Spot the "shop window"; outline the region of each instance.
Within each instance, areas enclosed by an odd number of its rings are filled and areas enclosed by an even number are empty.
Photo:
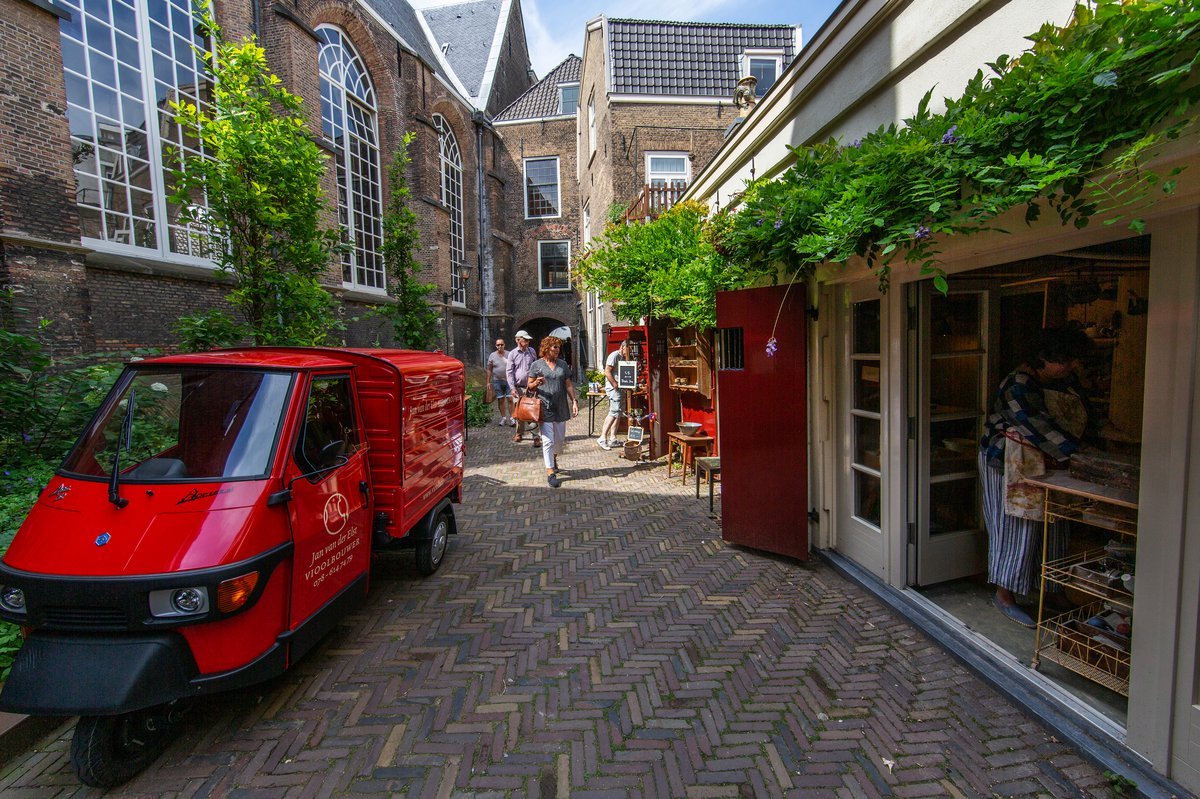
[[[343,242],[350,245],[342,254],[342,279],[345,286],[383,292],[387,289],[382,253],[382,197],[375,97],[371,83],[360,57],[342,32],[333,27],[323,26],[316,30],[321,45],[318,55],[323,135],[333,150],[337,184],[337,205]]]

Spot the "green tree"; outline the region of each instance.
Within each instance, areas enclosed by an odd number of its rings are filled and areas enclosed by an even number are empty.
[[[394,302],[378,307],[377,314],[388,319],[392,325],[394,338],[398,345],[415,349],[430,349],[437,340],[439,316],[427,299],[435,284],[421,282],[418,277],[422,267],[415,257],[419,242],[419,233],[416,216],[408,205],[411,195],[407,174],[411,161],[410,146],[416,135],[410,132],[404,135],[389,169],[390,192],[383,218],[383,239],[381,251],[390,276]]]
[[[673,320],[682,326],[711,327],[715,325],[715,296],[718,291],[743,287],[753,278],[741,264],[722,258],[713,246],[708,231],[705,206],[693,200],[676,205],[653,221],[611,225],[578,259],[575,269],[576,278],[587,288],[598,291],[604,300],[613,303],[613,310],[620,318],[635,319],[645,316]],[[772,271],[767,267],[758,271],[759,277]]]
[[[169,105],[184,134],[202,148],[204,155],[178,157],[171,200],[180,210],[180,220],[207,232],[209,253],[219,268],[232,278],[234,286],[227,298],[245,319],[245,329],[205,321],[214,311],[186,320],[184,327],[225,330],[226,336],[244,335],[257,344],[319,344],[339,325],[333,313],[333,299],[319,282],[339,244],[339,232],[320,226],[325,202],[320,186],[328,159],[311,137],[302,113],[302,99],[289,92],[269,69],[264,51],[251,37],[236,43],[226,42],[207,8],[198,11],[200,28],[214,40],[214,52],[202,54],[213,82],[212,103],[206,107],[172,100]]]

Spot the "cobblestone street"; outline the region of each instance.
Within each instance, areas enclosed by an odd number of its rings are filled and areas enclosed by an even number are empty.
[[[649,797],[1108,796],[1106,777],[908,625],[820,560],[804,564],[724,545],[703,491],[696,500],[693,479],[667,481],[663,464],[634,464],[596,446],[583,416],[571,424],[561,489],[547,487],[538,449],[511,441],[510,428],[471,430],[464,498],[446,562],[433,578],[419,578],[410,551],[378,558],[369,600],[288,674],[257,688],[205,699],[195,706],[178,741],[146,773],[107,795],[125,797],[325,797],[329,796],[476,797]],[[70,723],[36,749],[9,761],[0,777],[0,795],[10,798],[100,795],[78,785],[69,761]]]

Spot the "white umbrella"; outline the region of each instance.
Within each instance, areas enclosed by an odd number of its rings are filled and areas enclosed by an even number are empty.
[[[549,332],[549,335],[563,340],[567,340],[571,338],[571,332],[569,327],[565,326],[561,326]]]

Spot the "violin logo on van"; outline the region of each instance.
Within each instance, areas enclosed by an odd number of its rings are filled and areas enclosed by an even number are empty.
[[[329,535],[336,535],[344,529],[348,521],[350,513],[349,503],[346,497],[340,493],[334,493],[328,498],[324,508],[323,515],[324,526]]]

